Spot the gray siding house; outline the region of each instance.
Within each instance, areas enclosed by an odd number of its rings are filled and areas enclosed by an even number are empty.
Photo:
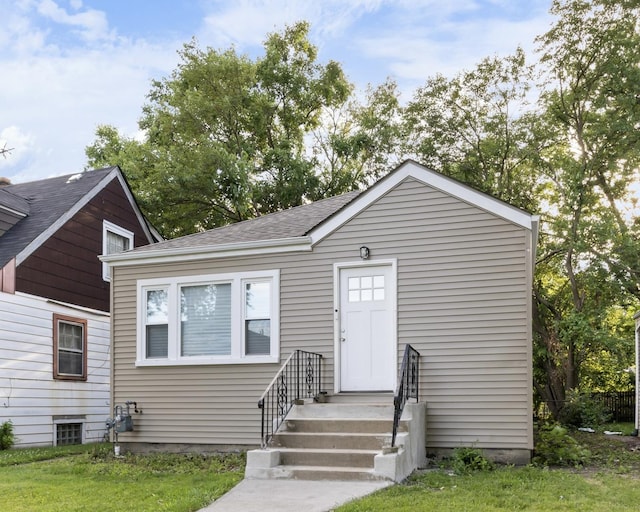
[[[507,460],[528,460],[532,447],[531,291],[538,218],[409,160],[363,192],[353,192],[240,223],[105,257],[112,271],[112,404],[135,401],[142,414],[134,415],[134,431],[119,435],[119,442],[134,449],[214,450],[261,445],[261,421],[257,401],[290,354],[298,349],[322,354],[322,388],[329,396],[375,393],[392,401],[404,348],[409,344],[419,352],[419,402],[426,404],[425,453],[441,453],[459,446],[474,446]]]

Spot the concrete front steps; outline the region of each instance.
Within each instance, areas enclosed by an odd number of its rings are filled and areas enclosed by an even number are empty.
[[[310,401],[294,406],[280,429],[275,435],[269,448],[249,451],[245,474],[246,478],[262,478],[320,480],[387,480],[400,481],[425,462],[425,404],[407,404],[399,427],[395,449],[390,449],[393,423],[393,395],[350,394],[329,397],[327,403],[317,403]]]

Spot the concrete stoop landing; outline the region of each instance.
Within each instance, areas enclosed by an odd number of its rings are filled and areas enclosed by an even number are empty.
[[[248,451],[245,477],[257,479],[346,480],[358,480],[362,481],[381,480],[402,481],[415,469],[425,465],[425,403],[406,403],[396,439],[396,448],[391,449],[393,418],[393,397],[389,395],[360,395],[350,394],[329,397],[325,403],[306,402],[301,405],[295,405],[274,437],[270,448]]]

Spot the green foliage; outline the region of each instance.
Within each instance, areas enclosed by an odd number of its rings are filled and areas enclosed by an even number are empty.
[[[537,436],[535,447],[535,454],[533,458],[533,463],[542,466],[578,466],[583,465],[588,462],[590,455],[590,451],[583,447],[568,433],[567,429],[557,424],[551,424],[540,427]]]
[[[518,49],[514,54],[503,59],[495,57],[483,59],[473,70],[461,72],[452,79],[439,75],[428,79],[423,87],[419,88],[407,106],[404,118],[405,152],[413,155],[428,166],[471,185],[478,189],[523,208],[537,209],[535,191],[537,184],[534,171],[525,157],[533,149],[528,146],[530,118],[527,114],[527,95],[530,88],[531,70],[526,64],[523,49]]]
[[[6,450],[10,448],[14,445],[15,439],[12,422],[9,420],[0,424],[0,450]]]
[[[86,151],[91,167],[120,164],[146,214],[163,235],[169,238],[215,227],[298,205],[310,199],[316,199],[325,188],[315,168],[316,160],[307,153],[306,141],[321,124],[324,111],[344,106],[352,89],[339,65],[333,61],[323,65],[316,62],[317,50],[308,40],[308,23],[300,22],[268,36],[264,45],[264,55],[254,61],[232,49],[218,51],[210,48],[203,50],[193,41],[185,45],[180,53],[181,61],[170,77],[153,82],[139,125],[145,134],[141,142],[120,136],[112,127],[99,127],[98,138]],[[342,193],[343,189],[333,186],[332,193]]]
[[[266,37],[263,56],[253,59],[230,50],[200,49],[194,40],[182,47],[180,64],[170,76],[153,83],[141,119],[142,141],[123,137],[113,127],[99,126],[94,144],[86,149],[90,166],[121,165],[144,212],[163,235],[169,238],[220,226],[365,186],[408,157],[531,212],[542,214],[536,251],[537,262],[534,280],[533,357],[536,400],[548,402],[555,418],[571,389],[612,390],[630,387],[632,380],[624,370],[633,364],[633,313],[640,308],[640,220],[622,206],[638,204],[633,187],[640,165],[640,31],[640,9],[637,2],[554,0],[551,7],[552,26],[537,38],[539,58],[533,68],[521,48],[504,58],[489,57],[452,77],[430,76],[404,105],[397,86],[391,79],[356,96],[338,63],[317,63],[317,49],[308,41],[309,24],[301,22]]]
[[[610,416],[607,412],[603,403],[593,398],[590,393],[586,393],[575,390],[571,390],[568,395],[566,403],[560,411],[558,419],[562,425],[572,428],[587,427],[595,429],[610,420]]]
[[[454,450],[452,459],[451,460],[451,467],[456,474],[461,475],[476,471],[489,471],[495,469],[495,464],[484,456],[481,450],[473,447],[459,447]]]

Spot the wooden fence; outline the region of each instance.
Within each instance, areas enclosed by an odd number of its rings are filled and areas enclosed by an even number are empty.
[[[636,395],[635,391],[626,391],[622,392],[613,392],[593,393],[594,400],[602,403],[605,409],[611,416],[611,420],[615,422],[631,422],[635,421],[635,417]]]
[[[636,391],[620,391],[618,392],[598,392],[592,394],[593,399],[603,404],[605,410],[610,416],[610,421],[615,422],[635,422]],[[534,417],[538,419],[550,418],[550,413],[549,404],[543,401],[534,412]]]

